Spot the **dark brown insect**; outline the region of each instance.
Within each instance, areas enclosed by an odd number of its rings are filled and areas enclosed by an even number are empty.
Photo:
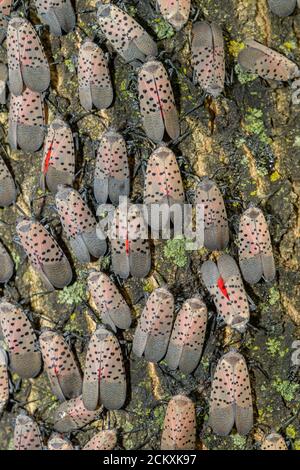
[[[172,328],[174,315],[174,299],[172,294],[165,288],[158,288],[153,291],[148,300],[139,320],[135,333],[133,341],[133,353],[139,357],[143,355],[148,362],[158,362],[165,356],[167,349]]]
[[[9,351],[9,367],[22,378],[29,378],[37,376],[40,371],[42,363],[41,359],[41,355],[38,349],[37,340],[29,320],[21,308],[4,300],[0,304],[0,323],[2,332]]]
[[[113,430],[103,430],[94,435],[83,448],[82,450],[101,450],[105,451],[112,450],[114,449],[117,443],[117,436],[115,431]]]
[[[195,407],[192,401],[188,397],[181,395],[176,395],[169,402],[166,413],[161,441],[161,450],[194,450],[196,442],[196,420]]]
[[[38,14],[42,22],[48,25],[50,29],[51,34],[57,36],[61,36],[64,32],[68,33],[75,28],[76,19],[72,4],[70,0],[35,0],[35,4],[37,9]]]
[[[196,73],[196,78],[201,87],[208,93],[215,97],[219,96],[222,92],[224,88],[225,74],[225,65],[224,44],[223,33],[219,26],[214,23],[208,23],[204,21],[195,23],[193,27],[192,54],[192,64]]]
[[[215,433],[224,436],[229,434],[235,422],[238,434],[245,435],[249,433],[253,425],[253,412],[250,382],[247,366],[245,360],[242,355],[234,351],[232,351],[222,356],[219,361],[213,378],[210,404],[209,423]]]
[[[42,333],[39,339],[41,351],[44,363],[44,368],[46,371],[51,385],[52,391],[61,401],[79,396],[82,390],[82,378],[79,368],[72,352],[63,337],[53,331],[46,330]]]
[[[198,298],[191,298],[184,303],[176,318],[168,347],[167,355],[165,359],[169,367],[174,370],[178,367],[183,373],[187,374],[191,373],[198,365],[202,352],[205,336],[207,321],[207,310],[206,306],[202,300]]]
[[[14,180],[1,155],[0,157],[0,206],[7,207],[14,203],[15,203],[17,196],[17,192]]]
[[[115,5],[104,3],[99,0],[97,4],[98,8],[98,22],[103,33],[113,46],[116,51],[121,55],[126,62],[143,61],[149,56],[157,56],[157,46],[153,39],[149,35],[132,17]]]
[[[8,282],[11,278],[13,274],[14,270],[14,264],[9,254],[6,249],[0,241],[0,283],[4,283]]]
[[[100,325],[91,337],[87,353],[85,365],[83,385],[83,402],[86,408],[90,410],[96,410],[101,403],[106,408],[110,410],[115,410],[121,408],[124,404],[126,397],[126,378],[121,348],[117,339],[113,334]]]
[[[36,422],[30,417],[23,414],[19,414],[16,420],[14,432],[14,444],[15,450],[24,451],[43,450],[43,445],[41,436],[39,428]]]

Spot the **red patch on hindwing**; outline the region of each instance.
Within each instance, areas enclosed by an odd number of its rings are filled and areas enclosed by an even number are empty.
[[[219,277],[218,282],[218,287],[226,298],[229,300],[229,296],[227,291],[226,288],[224,281],[222,277]]]

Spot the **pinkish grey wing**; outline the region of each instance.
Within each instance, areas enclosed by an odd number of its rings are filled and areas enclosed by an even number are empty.
[[[47,187],[51,192],[55,193],[59,184],[72,185],[75,175],[75,152],[72,132],[68,124],[59,118],[57,118],[50,125],[45,141],[43,155],[41,174],[41,179],[40,183],[43,190]]]
[[[37,271],[46,287],[50,290],[56,288],[60,289],[71,283],[73,275],[71,267],[68,260],[55,240],[50,234],[40,223],[24,218],[18,222],[16,230],[21,242],[22,246],[28,257],[30,262]]]
[[[130,188],[129,170],[126,144],[124,139],[121,134],[112,129],[103,134],[97,154],[94,176],[94,194],[97,201],[100,204],[106,204],[108,197],[114,205],[118,205],[120,196],[129,196]]]
[[[159,362],[166,354],[173,323],[174,309],[174,299],[172,294],[165,288],[159,288],[154,290],[148,299],[145,307],[139,320],[135,333],[133,341],[133,353],[139,357],[144,355],[146,360],[150,362]]]
[[[178,368],[184,373],[187,374],[192,373],[199,363],[202,352],[205,337],[207,321],[207,309],[203,301],[198,298],[191,298],[184,303],[176,318],[168,347],[167,355],[165,359],[170,369],[174,370]]]
[[[11,278],[13,274],[14,270],[14,264],[9,254],[6,249],[0,241],[0,283],[4,283],[8,282]]]
[[[129,307],[111,279],[105,273],[92,272],[88,278],[88,289],[91,297],[96,306],[97,310],[101,315],[102,323],[109,325],[115,332],[117,327],[121,329],[128,329],[131,324],[131,312]]]
[[[276,274],[274,258],[268,226],[262,211],[256,207],[252,207],[247,210],[243,214],[240,221],[238,243],[239,241],[239,263],[244,278],[248,283],[253,284],[257,283],[263,276],[267,282],[274,280]]]
[[[264,439],[262,443],[261,450],[274,451],[281,451],[288,450],[287,446],[283,437],[279,434],[275,432],[270,433],[272,434],[267,435]]]
[[[283,55],[253,40],[246,41],[246,46],[240,53],[238,59],[239,64],[246,70],[252,73],[254,73],[265,79],[283,81],[287,81],[295,78],[300,75],[299,69],[297,65]]]
[[[54,416],[54,430],[62,433],[66,433],[80,429],[90,423],[98,419],[101,413],[101,409],[92,411],[86,409],[82,400],[82,394],[80,396],[69,400],[62,403],[56,410]]]
[[[12,2],[12,0],[2,0],[0,4],[0,44],[3,42],[7,34],[8,18],[11,12]]]
[[[222,31],[219,26],[214,23],[208,23],[204,21],[195,23],[193,27],[192,54],[192,64],[196,73],[196,78],[201,87],[208,93],[215,97],[219,96],[222,92],[224,88],[225,74],[225,67],[224,44]]]
[[[43,445],[41,436],[39,428],[37,424],[31,417],[21,414],[17,416],[14,431],[14,444],[15,450],[24,451],[43,450]]]
[[[50,29],[51,34],[57,36],[61,36],[64,32],[67,33],[71,32],[75,27],[76,19],[74,11],[72,4],[70,0],[35,0],[35,4],[37,9],[38,14],[42,22],[48,25]]]
[[[175,29],[177,31],[181,30],[188,20],[190,12],[191,4],[191,0],[157,0],[158,5],[162,15]]]
[[[45,369],[49,379],[53,393],[62,401],[79,396],[82,390],[82,380],[80,371],[74,356],[63,337],[60,335],[52,331],[45,331],[40,336],[39,341]]]
[[[57,451],[74,450],[72,443],[69,440],[58,433],[52,433],[48,441],[48,450]]]
[[[195,450],[196,440],[196,416],[194,403],[187,397],[182,395],[176,395],[169,401],[165,417],[161,441],[161,450]]]
[[[149,35],[131,16],[116,6],[111,4],[103,3],[99,1],[97,5],[98,7],[98,22],[103,33],[113,46],[116,51],[121,55],[126,62],[143,61],[149,56],[157,56],[157,46],[153,39]]]
[[[0,158],[0,206],[7,207],[15,202],[17,196],[17,192],[14,180],[1,155]]]
[[[3,411],[5,408],[9,398],[9,389],[8,368],[8,360],[7,355],[4,349],[0,348],[0,415],[1,417]]]
[[[8,140],[10,145],[14,150],[19,148],[25,152],[32,153],[39,150],[43,143],[45,131],[44,132],[45,121],[44,102],[43,104],[42,96],[38,93],[26,88],[21,95],[17,96],[10,94],[9,119]]]
[[[102,327],[98,327],[92,336],[89,345],[86,358],[83,386],[83,400],[84,404],[87,409],[94,410],[101,404],[106,408],[110,410],[115,410],[121,408],[124,404],[126,397],[126,379],[121,348],[117,339],[111,332]]]
[[[6,88],[8,76],[8,70],[6,64],[0,63],[0,104],[6,104]],[[1,28],[0,30],[0,37],[1,35]],[[1,24],[1,20],[0,18],[0,22]],[[0,43],[1,45],[1,41]]]
[[[117,436],[115,431],[113,430],[103,430],[94,435],[87,443],[83,448],[82,450],[101,450],[105,451],[113,450],[115,447],[117,443]]]
[[[22,378],[31,378],[37,376],[41,368],[41,355],[38,349],[36,337],[29,320],[23,311],[18,307],[11,303],[2,300],[0,304],[0,323],[2,332],[9,351],[9,367]]]

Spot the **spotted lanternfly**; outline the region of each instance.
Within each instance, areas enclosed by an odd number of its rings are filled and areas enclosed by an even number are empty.
[[[18,17],[13,17],[9,22],[7,32],[7,48],[8,60],[9,84],[11,92],[15,95],[21,95],[23,91],[26,87],[33,91],[40,93],[44,91],[49,87],[50,81],[50,68],[43,47],[37,34],[34,28],[30,22],[24,18]]]
[[[59,185],[58,190],[55,197],[57,210],[62,224],[73,252],[81,263],[90,262],[91,256],[98,258],[106,253],[107,246],[106,241],[98,238],[96,234],[96,227],[97,223],[95,218],[87,205],[83,200],[78,192],[72,188]]]
[[[9,16],[11,12],[12,0],[2,0],[0,4],[0,44],[2,43],[6,36],[7,32],[8,21],[7,19]]]
[[[8,76],[8,72],[6,64],[0,63],[0,104],[6,104],[6,85]]]
[[[8,282],[11,278],[13,274],[14,270],[14,264],[9,254],[6,249],[0,241],[0,283],[4,283]]]
[[[203,206],[203,217],[204,239],[204,247],[211,251],[218,250],[223,250],[227,247],[229,240],[229,232],[227,216],[223,198],[221,193],[214,181],[205,178],[200,184],[197,189],[196,204]]]
[[[165,417],[161,441],[161,450],[194,450],[196,442],[196,420],[195,407],[192,401],[188,397],[181,395],[176,395],[169,401]]]
[[[80,371],[73,354],[66,342],[62,336],[52,331],[44,331],[40,336],[39,341],[45,369],[47,373],[51,386],[52,392],[62,401],[79,396],[82,390],[82,379]]]
[[[273,432],[265,437],[261,446],[261,450],[276,451],[281,451],[288,450],[287,446],[283,437],[279,434],[275,432]]]
[[[142,214],[139,208],[135,205],[128,204],[128,211],[122,209],[125,207],[121,204],[115,211],[113,218],[110,234],[112,254],[112,268],[115,274],[119,275],[121,278],[126,279],[130,274],[134,277],[143,278],[147,276],[151,268],[151,257],[148,236],[148,231]]]
[[[58,433],[52,433],[52,434],[49,439],[47,444],[48,450],[56,451],[73,450],[74,450],[72,443],[69,440]]]
[[[207,308],[203,301],[198,298],[191,298],[184,303],[176,318],[168,347],[167,355],[165,359],[170,369],[174,370],[178,368],[184,373],[187,374],[192,373],[197,366],[199,362],[202,352],[205,336],[207,321]]]
[[[128,329],[131,324],[131,312],[129,307],[113,282],[105,273],[93,272],[88,276],[88,289],[91,297],[96,306],[97,310],[101,315],[102,324],[109,325],[115,332],[117,327],[121,329]]]
[[[58,184],[63,184],[72,185],[75,175],[75,154],[73,136],[70,127],[62,119],[56,118],[49,127],[45,141],[42,164],[40,184],[44,192],[46,187],[46,185],[51,192],[56,193]]]
[[[43,143],[45,132],[44,128],[45,124],[45,113],[43,100],[41,94],[34,92],[27,87],[20,96],[10,95],[9,118],[8,140],[12,149],[21,149],[25,152],[31,153],[39,150]]]
[[[104,450],[108,451],[114,449],[117,443],[117,436],[115,431],[113,430],[103,430],[94,435],[83,448],[82,450]]]
[[[191,0],[157,0],[158,5],[161,13],[164,18],[178,31],[182,29],[187,22],[189,17],[191,5]]]
[[[0,348],[0,417],[9,399],[9,389],[8,368],[8,360],[7,355],[4,349]]]
[[[290,80],[300,76],[300,74],[298,66],[281,54],[253,40],[245,41],[246,47],[240,53],[238,57],[238,61],[241,67],[250,72],[256,74],[265,79],[284,81]]]
[[[100,204],[105,204],[109,198],[114,205],[118,205],[120,196],[129,196],[130,188],[129,170],[126,144],[124,139],[121,134],[112,129],[102,135],[99,148],[98,149],[94,175],[94,195],[99,205]]]
[[[54,416],[54,424],[53,426],[55,430],[61,433],[66,433],[77,430],[99,418],[102,410],[101,408],[97,410],[93,411],[87,410],[84,405],[82,399],[82,394],[79,397],[71,399],[62,403],[56,410]]]
[[[16,201],[17,193],[15,184],[12,176],[2,157],[0,155],[0,206],[7,207],[12,204]]]
[[[35,4],[37,9],[37,12],[42,22],[48,25],[50,29],[51,34],[56,36],[60,36],[64,33],[68,33],[75,28],[76,19],[72,4],[70,0],[35,0]]]
[[[41,436],[39,428],[36,422],[30,417],[26,415],[21,414],[17,416],[15,425],[14,434],[14,444],[15,450],[24,451],[43,450],[43,445]]]
[[[126,378],[121,348],[115,335],[103,327],[99,326],[92,336],[89,343],[85,364],[83,386],[83,402],[86,408],[90,410],[96,410],[101,403],[106,408],[110,410],[120,409],[124,404],[126,397]]]
[[[37,340],[29,320],[23,311],[19,307],[4,300],[1,301],[0,308],[0,323],[3,335],[9,351],[9,367],[22,378],[31,378],[37,376],[41,368],[41,355],[38,349]]]
[[[28,257],[30,262],[38,273],[42,280],[48,290],[53,290],[54,288],[61,289],[68,285],[72,280],[72,270],[69,261],[55,240],[45,228],[39,222],[24,218],[17,223],[16,230],[21,242],[23,248]]]
[[[253,425],[253,411],[251,391],[249,375],[245,360],[242,355],[231,350],[230,352],[222,356],[217,365],[213,378],[210,402],[209,423],[215,433],[222,436],[228,435],[235,423],[238,434],[244,435],[248,434]]]
[[[217,264],[211,261],[204,262],[201,268],[201,272],[204,283],[209,292],[213,298],[216,307],[219,314],[226,324],[239,331],[244,332],[250,316],[249,307],[246,293],[243,284],[239,269],[234,259],[230,256],[225,254],[218,258]]]
[[[103,34],[105,35],[107,39],[126,62],[143,61],[149,56],[157,56],[157,46],[155,42],[149,35],[134,19],[125,12],[117,7],[116,5],[106,4],[100,1],[97,3],[98,9],[98,21]]]
[[[283,17],[285,17],[291,15],[296,7],[296,0],[268,0],[268,3],[270,8],[272,12],[278,16]]]
[[[161,146],[154,151],[150,157],[147,165],[147,169],[144,190],[144,202],[151,211],[152,204],[159,205],[166,204],[169,208],[169,214],[174,217],[175,208],[181,208],[184,201],[184,194],[183,185],[180,172],[175,155],[168,147]],[[162,229],[159,217],[154,215],[148,219],[151,227],[156,230]],[[166,223],[170,220],[166,217]]]
[[[175,103],[172,87],[166,71],[161,62],[154,60],[150,60],[141,67],[138,76],[138,86],[140,106],[140,110],[142,117],[144,129],[148,137],[155,142],[162,142],[164,137],[165,131],[173,141],[178,138],[180,134],[180,129],[178,115]]]
[[[192,52],[192,64],[194,68],[197,82],[205,91],[215,97],[219,96],[222,92],[224,88],[225,74],[225,65],[224,44],[223,33],[219,26],[214,23],[208,23],[204,21],[195,23],[193,27]]]
[[[262,277],[268,282],[274,280],[276,274],[275,265],[268,226],[262,211],[255,207],[251,207],[243,213],[240,221],[239,232],[239,263],[244,278],[248,283],[253,284],[257,283]]]
[[[139,357],[144,356],[147,361],[152,362],[159,362],[166,354],[173,323],[174,313],[174,299],[172,294],[167,289],[162,287],[154,290],[149,297],[139,320],[135,333],[133,341],[133,353]]]
[[[96,44],[89,40],[86,40],[81,46],[79,51],[78,64],[79,97],[82,107],[88,111],[92,111],[93,105],[98,109],[106,109],[112,104],[113,98],[113,90],[107,60],[101,48]]]

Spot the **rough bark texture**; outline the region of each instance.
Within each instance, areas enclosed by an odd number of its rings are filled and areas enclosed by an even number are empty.
[[[188,198],[194,194],[195,176],[209,175],[217,181],[224,195],[230,222],[231,238],[229,253],[237,255],[236,237],[239,217],[249,203],[259,204],[268,219],[276,258],[277,274],[276,281],[269,285],[262,282],[253,287],[245,286],[252,301],[251,325],[243,336],[219,325],[215,320],[215,310],[200,280],[199,269],[203,261],[214,256],[203,251],[187,253],[181,242],[156,242],[153,246],[153,271],[145,281],[129,280],[120,284],[132,308],[134,318],[133,327],[120,336],[127,363],[129,386],[127,403],[123,410],[103,414],[103,418],[73,435],[73,442],[85,444],[96,428],[116,426],[119,431],[118,447],[123,448],[159,449],[162,425],[168,400],[177,393],[187,393],[196,403],[198,447],[208,449],[258,449],[264,432],[272,428],[284,434],[291,449],[300,449],[300,430],[298,414],[300,409],[300,391],[298,371],[291,366],[292,342],[300,337],[299,210],[300,184],[300,105],[291,104],[291,86],[272,83],[244,74],[236,65],[236,56],[246,38],[250,36],[282,52],[299,64],[300,10],[287,18],[281,19],[268,12],[267,0],[194,0],[190,21],[198,14],[198,18],[217,22],[223,29],[226,42],[226,87],[224,95],[215,100],[205,97],[199,87],[193,84],[190,60],[190,37],[192,21],[176,35],[155,9],[155,1],[125,1],[116,2],[142,23],[158,42],[161,58],[170,74],[180,112],[183,139],[173,149],[178,157]],[[106,125],[113,125],[124,132],[128,144],[131,166],[134,173],[132,199],[140,202],[146,162],[152,148],[142,132],[138,105],[136,72],[122,61],[108,46],[116,96],[113,106],[106,112],[85,113],[80,106],[77,88],[76,63],[79,44],[87,35],[103,45],[103,39],[97,25],[94,1],[78,0],[76,4],[77,18],[77,31],[61,38],[51,37],[46,27],[39,30],[51,65],[51,91],[47,94],[48,124],[58,112],[70,122],[78,143],[77,168],[82,170],[77,177],[76,187],[85,188],[87,200],[95,208],[91,187],[96,145]],[[169,371],[163,361],[158,367],[130,355],[133,332],[147,295],[161,279],[165,280],[176,299],[177,308],[187,298],[200,293],[207,302],[210,318],[204,354],[196,372],[191,377]],[[63,291],[44,295],[41,285],[19,247],[13,240],[18,209],[0,209],[0,235],[15,260],[18,272],[6,288],[1,288],[2,293],[23,301],[23,306],[29,308],[31,317],[39,327],[52,326],[67,333],[83,364],[89,333],[93,327],[86,304],[86,276],[91,266],[80,265],[73,260],[75,283]],[[224,439],[214,436],[207,424],[212,370],[221,354],[232,346],[243,353],[249,366],[255,407],[255,426],[247,439],[234,433]],[[17,205],[29,214],[31,203],[36,216],[45,217],[60,239],[61,231],[51,194],[44,197],[38,188],[41,154],[30,155],[11,151],[7,144],[7,107],[2,105],[0,114],[1,126],[1,151],[12,170],[20,190]],[[0,449],[13,448],[12,437],[15,416],[22,407],[33,413],[43,430],[45,437],[50,435],[53,412],[58,403],[51,393],[47,378],[43,372],[37,379],[20,382],[17,376],[12,376],[14,392],[0,423]],[[28,13],[30,19],[38,26],[34,5],[30,1]],[[103,269],[109,273],[110,255],[99,262]],[[0,50],[0,59],[6,63],[6,43]]]

